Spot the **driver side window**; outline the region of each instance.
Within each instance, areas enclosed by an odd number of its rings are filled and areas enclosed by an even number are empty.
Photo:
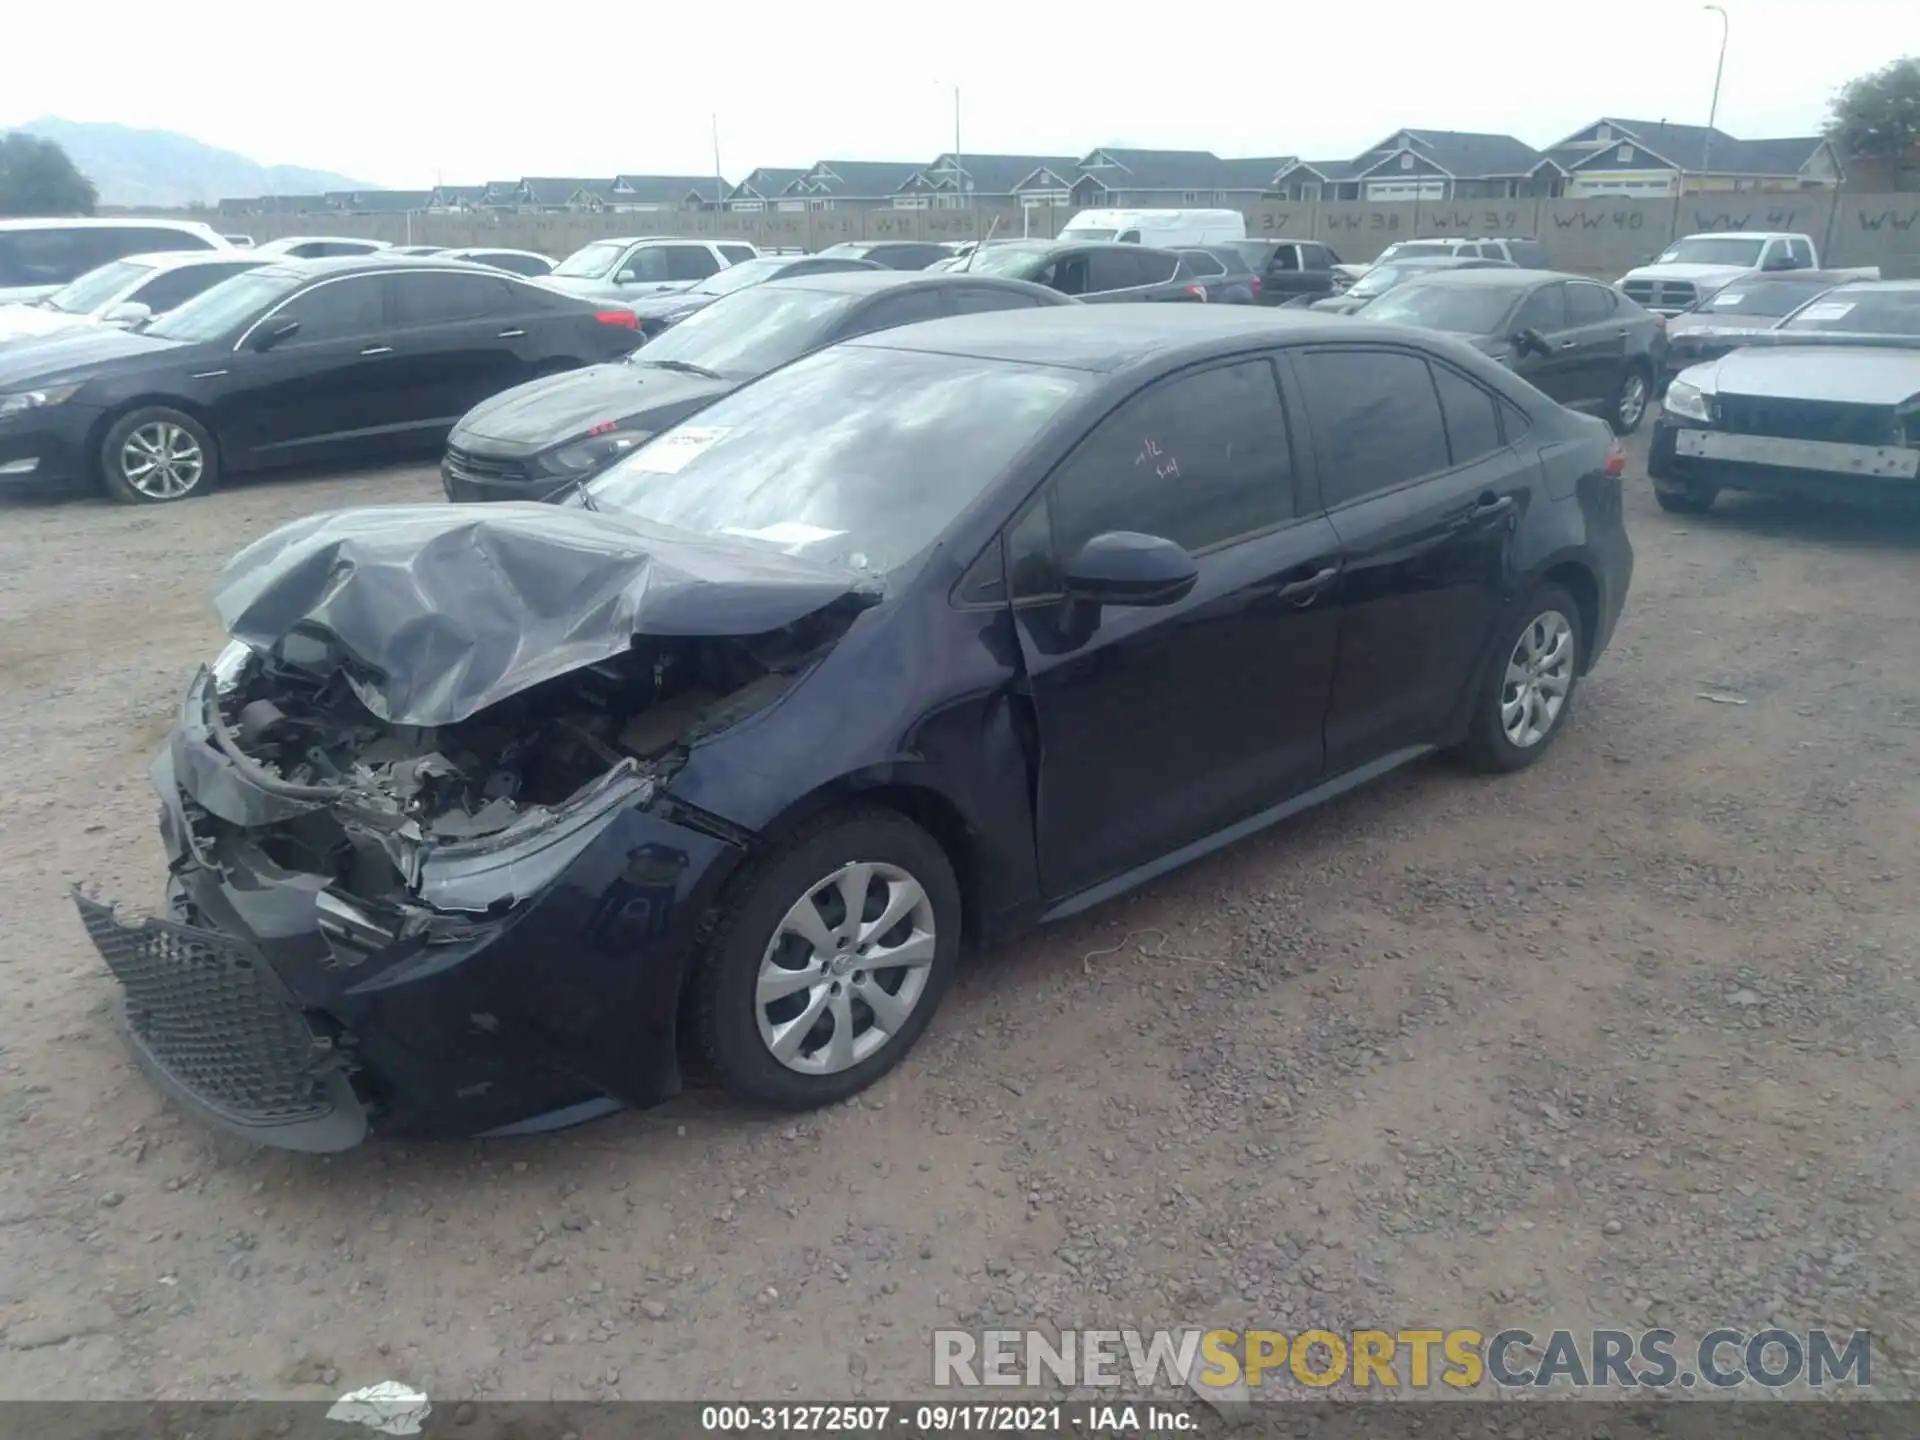
[[[668,278],[668,258],[664,247],[642,248],[629,253],[620,266],[620,273],[631,273],[636,280],[647,282],[665,282]]]
[[[1567,312],[1566,289],[1565,284],[1551,284],[1536,291],[1527,298],[1514,319],[1513,326],[1514,331],[1535,330],[1544,335],[1549,335],[1567,328]]]
[[[384,282],[379,276],[358,276],[320,284],[291,299],[276,314],[274,319],[297,321],[301,329],[285,341],[286,348],[367,336],[385,329]]]
[[[1007,553],[1015,599],[1055,594],[1058,565],[1096,534],[1127,530],[1171,539],[1191,552],[1202,552],[1275,527],[1295,517],[1294,474],[1289,429],[1272,364],[1264,356],[1172,377],[1133,397],[1099,424],[1050,477],[1037,502],[1007,531]]]

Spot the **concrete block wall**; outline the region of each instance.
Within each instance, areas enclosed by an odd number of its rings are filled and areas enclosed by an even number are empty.
[[[1879,265],[1889,277],[1920,275],[1920,195],[1808,192],[1649,199],[1535,199],[1490,201],[1363,203],[1262,203],[1246,210],[1250,236],[1312,238],[1326,243],[1347,262],[1367,262],[1396,240],[1433,236],[1533,236],[1541,241],[1556,268],[1611,278],[1652,257],[1675,236],[1707,230],[1784,230],[1811,233],[1828,265]],[[1054,234],[1074,212],[1062,210],[838,210],[758,215],[680,211],[609,214],[499,214],[224,218],[219,228],[252,234],[257,241],[289,234],[347,234],[414,244],[497,245],[538,251],[560,257],[597,238],[649,234],[739,238],[767,247],[818,249],[846,239],[968,240],[983,237],[997,217],[999,237]]]

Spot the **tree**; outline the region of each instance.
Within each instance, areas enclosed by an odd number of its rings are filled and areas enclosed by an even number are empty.
[[[54,141],[23,132],[0,135],[0,217],[61,216],[92,213],[98,198],[94,185],[79,172],[63,148]]]
[[[1833,102],[1826,133],[1845,156],[1856,156],[1885,161],[1896,177],[1902,169],[1920,166],[1920,56],[1906,56],[1846,84]]]

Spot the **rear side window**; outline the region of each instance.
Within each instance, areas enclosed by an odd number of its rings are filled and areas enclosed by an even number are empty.
[[[169,310],[216,284],[252,268],[246,264],[209,264],[185,266],[162,272],[130,298],[149,307],[156,315]]]
[[[730,264],[737,264],[757,258],[757,253],[751,245],[720,243],[717,247]]]
[[[198,233],[165,227],[111,227],[100,232],[106,242],[99,247],[103,259],[118,258],[127,255],[213,249],[213,242]]]
[[[1297,356],[1296,365],[1311,413],[1320,466],[1324,504],[1330,509],[1451,467],[1447,433],[1432,375],[1425,358],[1401,352],[1373,350],[1311,350]]]
[[[1566,285],[1569,325],[1576,326],[1604,323],[1615,311],[1615,293],[1609,287],[1588,283],[1574,283]]]
[[[1457,466],[1479,459],[1502,448],[1497,401],[1492,395],[1446,366],[1435,364],[1431,366],[1435,387],[1439,395],[1452,463]]]
[[[1198,276],[1216,276],[1226,274],[1225,267],[1219,259],[1203,251],[1182,251],[1182,258],[1188,273]]]
[[[0,286],[61,286],[114,257],[102,253],[93,240],[99,232],[91,227],[45,228],[0,231]]]
[[[507,282],[482,275],[397,272],[393,277],[397,325],[416,326],[458,323],[477,319],[503,311],[509,298]]]
[[[718,272],[721,267],[712,252],[706,246],[690,245],[665,246],[668,280],[691,281],[706,278]]]
[[[1088,293],[1101,293],[1137,287],[1141,284],[1140,271],[1136,263],[1140,257],[1137,253],[1111,249],[1102,249],[1091,252],[1087,257],[1089,278],[1086,289]]]
[[[1040,307],[1043,303],[1040,297],[1019,292],[975,285],[947,291],[955,313],[975,313]]]
[[[1300,260],[1295,245],[1280,245],[1275,248],[1268,265],[1269,271],[1293,271],[1300,268]]]
[[[1146,250],[1128,257],[1133,261],[1137,284],[1146,285],[1165,283],[1175,278],[1180,269],[1180,258],[1170,252]]]

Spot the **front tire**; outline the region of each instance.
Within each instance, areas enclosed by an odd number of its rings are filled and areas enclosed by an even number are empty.
[[[120,418],[105,435],[99,457],[105,492],[110,500],[125,504],[159,504],[200,497],[215,488],[219,477],[218,449],[203,424],[183,412],[154,405],[135,410]]]
[[[1573,705],[1585,643],[1579,609],[1568,592],[1556,585],[1545,585],[1526,598],[1500,632],[1470,718],[1468,736],[1460,755],[1471,768],[1488,773],[1512,773],[1533,765],[1562,730]]]
[[[1629,435],[1638,429],[1645,415],[1651,394],[1651,384],[1648,372],[1640,365],[1632,365],[1625,371],[1610,400],[1607,418],[1615,434],[1622,437]]]
[[[749,1101],[796,1111],[831,1104],[868,1087],[898,1063],[924,1031],[951,979],[959,952],[961,905],[953,868],[939,845],[920,827],[889,809],[861,809],[816,820],[752,867],[735,886],[695,979],[699,1041],[708,1061],[728,1090]]]

